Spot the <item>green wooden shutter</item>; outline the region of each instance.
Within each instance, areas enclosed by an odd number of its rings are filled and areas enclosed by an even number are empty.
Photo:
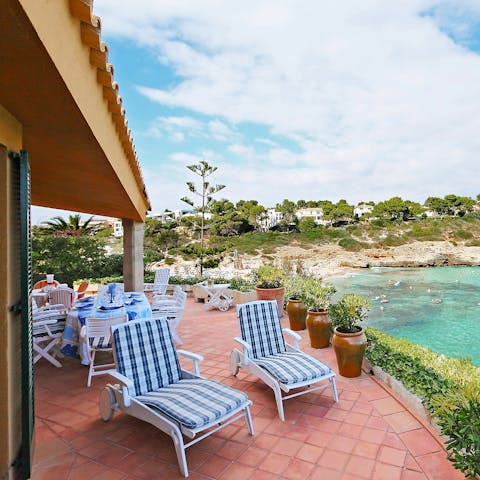
[[[23,479],[29,479],[31,475],[32,443],[34,428],[34,395],[32,341],[32,318],[30,300],[30,294],[32,287],[30,209],[31,204],[30,187],[30,168],[27,152],[22,150],[19,154],[12,152],[11,157],[14,161],[12,193],[14,192],[14,201],[19,207],[18,211],[20,255],[21,287],[21,304],[14,307],[20,311],[21,331],[21,343],[22,351],[21,355],[22,423],[22,444],[20,456],[17,461],[20,465],[21,474]]]

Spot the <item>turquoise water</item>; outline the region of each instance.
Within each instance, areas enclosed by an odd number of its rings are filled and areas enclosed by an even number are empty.
[[[336,297],[347,292],[353,292],[367,296],[371,300],[372,308],[365,325],[374,327],[397,337],[405,338],[428,347],[437,352],[456,357],[470,357],[475,365],[480,366],[480,267],[439,267],[435,268],[375,268],[364,270],[342,277],[338,277],[330,281],[338,290]],[[381,303],[382,298],[389,302]]]

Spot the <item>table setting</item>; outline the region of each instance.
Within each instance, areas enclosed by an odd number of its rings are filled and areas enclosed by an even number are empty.
[[[88,365],[86,347],[80,335],[81,328],[85,323],[86,318],[107,318],[127,313],[129,321],[132,320],[151,317],[152,313],[150,305],[144,293],[132,292],[123,292],[123,284],[108,284],[100,287],[97,295],[85,297],[76,301],[73,307],[67,315],[65,328],[61,346],[61,350],[63,354],[76,357],[80,357],[82,364]]]

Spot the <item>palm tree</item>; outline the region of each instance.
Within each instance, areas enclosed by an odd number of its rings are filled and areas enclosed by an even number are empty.
[[[90,235],[94,233],[95,227],[89,224],[93,218],[93,216],[82,223],[81,214],[76,214],[74,215],[69,215],[68,220],[66,220],[59,216],[54,217],[50,220],[42,223],[46,226],[42,230],[44,233],[53,235],[57,237],[76,237]]]

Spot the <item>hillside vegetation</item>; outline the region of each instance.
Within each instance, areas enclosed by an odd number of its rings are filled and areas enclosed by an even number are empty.
[[[380,248],[403,245],[417,241],[446,241],[453,245],[480,246],[480,215],[473,213],[460,217],[448,217],[441,219],[423,219],[407,221],[374,220],[370,222],[360,222],[352,225],[342,226],[310,226],[304,230],[288,232],[271,231],[267,232],[249,232],[236,236],[226,238],[215,235],[208,235],[208,255],[212,266],[226,254],[235,251],[240,255],[271,255],[275,253],[277,248],[290,245],[295,245],[302,248],[325,245],[337,245],[348,251],[359,251],[369,248]],[[194,239],[183,236],[178,239],[177,246],[168,249],[168,258],[171,262],[176,256],[180,256],[187,260],[196,257],[196,247]]]

